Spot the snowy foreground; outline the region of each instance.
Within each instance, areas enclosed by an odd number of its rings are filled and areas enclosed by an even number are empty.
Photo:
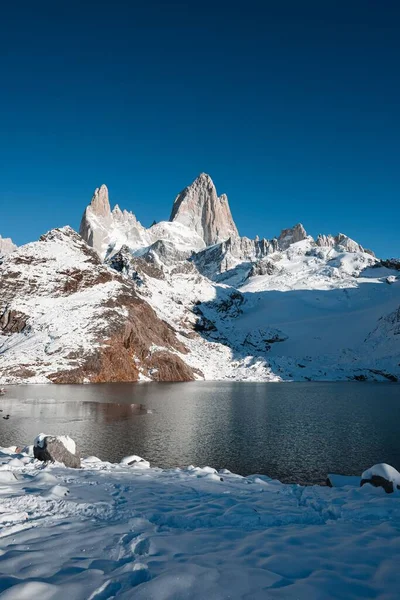
[[[337,484],[354,484],[335,488],[286,485],[263,476],[242,477],[225,471],[217,473],[211,468],[195,468],[164,470],[149,467],[145,461],[134,466],[109,464],[93,457],[83,460],[81,470],[68,469],[59,464],[45,466],[27,453],[16,454],[16,448],[0,448],[0,598],[6,600],[46,600],[165,599],[292,598],[308,600],[322,598],[400,598],[400,492],[389,494],[368,484],[359,488],[359,478],[337,478]]]

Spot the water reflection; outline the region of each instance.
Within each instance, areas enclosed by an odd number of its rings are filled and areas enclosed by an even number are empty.
[[[24,444],[32,441],[39,432],[68,434],[76,440],[84,455],[96,455],[105,460],[118,461],[125,455],[135,453],[162,467],[170,467],[206,464],[244,474],[259,472],[277,477],[285,481],[318,482],[325,480],[327,472],[358,473],[375,462],[388,462],[400,470],[400,450],[397,428],[400,416],[400,387],[392,384],[313,383],[293,384],[261,384],[200,382],[185,384],[127,384],[68,386],[22,386],[8,389],[8,393],[0,399],[0,408],[11,416],[8,422],[0,418],[0,445]]]

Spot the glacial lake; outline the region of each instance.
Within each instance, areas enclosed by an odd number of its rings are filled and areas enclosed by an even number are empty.
[[[265,474],[285,482],[318,483],[325,481],[327,473],[360,474],[366,468],[378,462],[388,462],[400,471],[400,385],[388,383],[324,383],[267,383],[196,382],[192,383],[165,383],[8,386],[6,396],[0,397],[0,446],[31,444],[38,433],[69,434],[77,443],[83,456],[93,455],[115,463],[128,454],[137,454],[150,461],[152,465],[166,468],[192,465],[225,468],[243,475],[255,473]],[[9,413],[9,420],[1,418]]]

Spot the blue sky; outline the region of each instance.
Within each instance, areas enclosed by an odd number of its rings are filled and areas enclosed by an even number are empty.
[[[384,256],[400,256],[400,75],[400,3],[389,0],[310,1],[186,2],[82,2],[38,2],[4,4],[0,26],[0,202],[1,206],[0,233],[22,243],[36,239],[50,228],[67,224],[76,227],[95,187],[107,183],[112,202],[133,211],[144,224],[168,218],[175,195],[203,170],[213,177],[219,193],[227,193],[235,220],[242,235],[272,237],[300,220],[311,234],[344,232]]]

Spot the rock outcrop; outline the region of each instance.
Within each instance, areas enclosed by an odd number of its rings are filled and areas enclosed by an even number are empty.
[[[195,231],[204,241],[206,246],[225,241],[231,237],[236,238],[239,236],[238,231],[232,217],[228,202],[228,197],[224,194],[218,197],[215,186],[210,176],[202,172],[192,184],[184,189],[175,199],[169,221],[178,222]]]
[[[0,258],[12,252],[17,249],[17,246],[12,242],[11,238],[3,238],[0,234]]]
[[[35,440],[33,448],[34,456],[37,459],[44,462],[56,462],[63,463],[66,467],[73,468],[80,468],[81,464],[81,459],[80,454],[76,449],[75,442],[68,436],[49,436],[41,433]]]
[[[137,295],[134,282],[103,264],[95,251],[91,248],[69,227],[50,231],[37,242],[23,246],[5,258],[0,268],[0,284],[2,291],[0,302],[0,379],[6,382],[20,381],[68,383],[124,381],[135,381],[143,377],[174,381],[194,379],[194,374],[181,357],[188,353],[186,348],[176,337],[172,327],[159,319],[150,305]],[[153,378],[150,371],[157,372]]]
[[[158,223],[154,222],[150,228],[146,229],[137,219],[133,213],[126,210],[121,210],[117,204],[111,211],[107,186],[103,185],[96,189],[89,205],[85,210],[81,222],[79,232],[83,239],[95,250],[102,260],[108,259],[118,252],[122,246],[126,246],[133,252],[143,253],[143,249],[148,248],[160,241],[175,247],[176,252],[183,252],[186,256],[205,247],[203,239],[193,230],[186,227],[180,223],[162,221]]]
[[[302,224],[299,223],[293,227],[283,230],[278,238],[278,245],[281,250],[286,250],[292,244],[307,239],[307,234]]]
[[[400,489],[400,473],[390,465],[383,463],[382,464],[378,464],[363,472],[360,484],[361,488],[364,484],[369,484],[375,487],[382,487],[386,493],[393,493],[394,489]]]
[[[145,246],[148,242],[146,235],[146,229],[142,226],[133,213],[126,211],[122,211],[117,204],[111,212],[108,189],[104,184],[95,190],[90,204],[85,210],[81,221],[79,233],[89,246],[93,247],[97,254],[102,258],[113,251],[117,244],[117,251],[124,242],[128,242],[130,247]]]
[[[393,258],[391,259],[381,260],[380,262],[376,264],[377,267],[382,266],[392,270],[400,271],[400,259],[397,259]]]
[[[365,249],[361,245],[344,234],[339,233],[335,236],[329,235],[318,235],[316,242],[317,246],[335,248],[339,250],[348,252],[353,253],[366,253],[375,256],[375,255],[371,250]]]
[[[278,250],[278,240],[275,238],[271,240],[254,238],[253,240],[246,237],[232,237],[225,241],[207,248],[198,252],[192,256],[192,260],[196,266],[200,273],[213,280],[219,281],[224,279],[227,273],[239,267],[243,274],[243,278],[247,277],[254,263],[266,256]]]

